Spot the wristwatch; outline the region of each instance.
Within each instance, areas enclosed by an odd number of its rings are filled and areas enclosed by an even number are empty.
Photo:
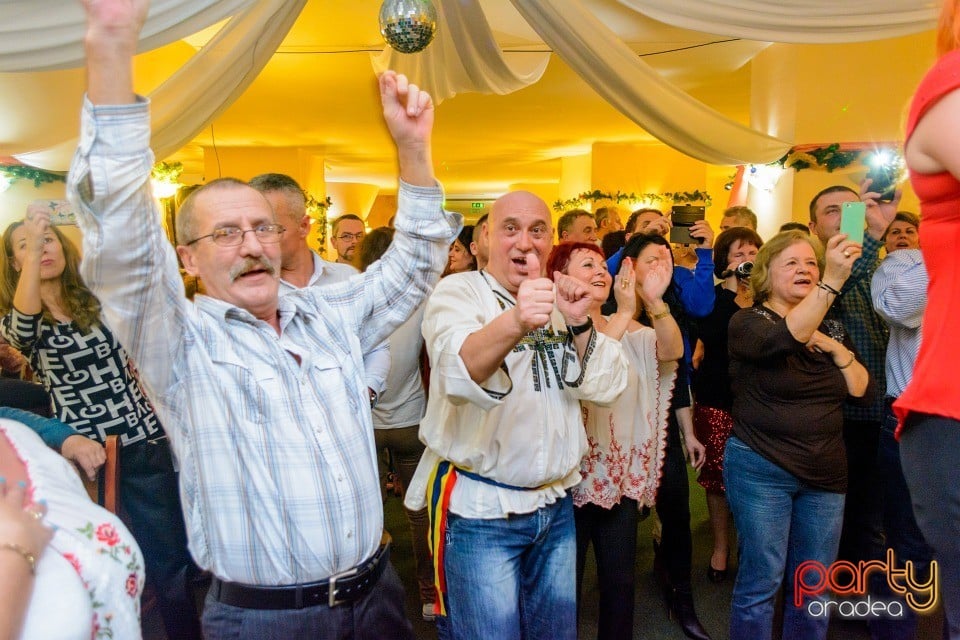
[[[576,336],[580,335],[590,330],[593,326],[593,322],[592,317],[588,316],[587,321],[582,324],[567,327],[568,331],[571,335]]]

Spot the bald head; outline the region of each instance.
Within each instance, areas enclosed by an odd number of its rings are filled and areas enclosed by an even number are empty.
[[[526,257],[535,253],[541,265],[545,265],[552,243],[551,217],[549,207],[541,198],[527,191],[514,191],[494,201],[488,221],[489,251],[489,262],[486,270],[507,290],[515,293],[524,279],[528,277],[537,277],[541,274],[528,274],[526,267]]]
[[[545,217],[549,222],[550,218],[550,211],[545,201],[529,191],[513,191],[502,196],[495,201],[492,206],[490,218],[495,220],[506,215],[522,213],[534,213]]]

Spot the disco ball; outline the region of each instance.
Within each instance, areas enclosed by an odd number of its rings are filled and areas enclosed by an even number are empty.
[[[407,54],[420,52],[431,43],[436,33],[437,25],[437,11],[431,0],[384,0],[379,15],[380,31],[386,42],[398,52]]]

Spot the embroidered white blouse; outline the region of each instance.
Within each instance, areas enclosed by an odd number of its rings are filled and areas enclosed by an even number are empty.
[[[656,333],[652,328],[644,327],[623,336],[621,340],[629,365],[627,388],[612,406],[604,407],[585,400],[581,404],[589,449],[579,465],[582,480],[572,491],[575,506],[593,504],[609,509],[626,497],[637,501],[638,506],[653,506],[659,482],[666,444],[666,421],[677,370],[677,361],[658,362],[656,351]]]
[[[144,582],[144,572],[141,552],[134,538],[118,518],[90,500],[77,473],[69,462],[47,447],[33,431],[21,423],[7,419],[0,419],[0,433],[7,439],[26,468],[32,489],[32,502],[46,501],[47,511],[44,522],[57,526],[52,540],[37,560],[35,581],[21,635],[23,639],[41,638],[45,640],[96,640],[102,638],[133,640],[140,638],[140,599]]]
[[[627,364],[620,343],[595,332],[582,361],[569,341],[562,315],[555,309],[549,327],[528,334],[505,358],[504,367],[479,386],[472,380],[459,354],[463,341],[516,303],[514,297],[483,271],[449,275],[440,281],[427,303],[422,329],[431,364],[430,389],[426,414],[421,424],[420,437],[427,447],[407,494],[406,503],[411,510],[424,507],[429,473],[441,459],[500,483],[533,489],[514,491],[460,476],[450,498],[450,511],[467,518],[501,518],[510,513],[529,513],[560,498],[580,480],[579,465],[587,445],[578,402],[582,399],[608,404],[617,399],[627,383]]]

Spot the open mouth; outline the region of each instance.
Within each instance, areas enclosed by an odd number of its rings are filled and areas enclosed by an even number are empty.
[[[794,284],[799,285],[808,285],[812,284],[812,279],[806,278],[799,278],[794,281]]]
[[[596,281],[592,281],[589,285],[596,287],[603,288],[606,286],[606,282],[602,280],[598,280]]]
[[[268,274],[267,270],[263,268],[254,268],[239,274],[238,279],[255,277],[262,274]]]
[[[521,273],[525,275],[529,275],[529,270],[526,256],[516,257],[511,259],[513,263]]]

